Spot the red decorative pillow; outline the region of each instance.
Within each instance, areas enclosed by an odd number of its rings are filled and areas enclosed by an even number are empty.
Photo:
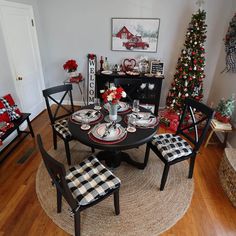
[[[0,115],[2,114],[3,121],[9,122],[10,121],[20,118],[22,114],[21,112],[15,103],[13,99],[10,94],[8,94],[0,98]],[[2,107],[2,113],[1,111],[1,106]],[[1,121],[1,117],[0,117],[0,121]]]
[[[10,122],[10,119],[6,108],[5,107],[5,106],[1,100],[0,101],[0,122],[4,122],[4,121],[6,122]]]

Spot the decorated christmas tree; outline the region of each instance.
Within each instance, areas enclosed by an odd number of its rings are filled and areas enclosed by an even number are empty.
[[[203,98],[203,80],[205,77],[204,71],[205,61],[205,54],[204,43],[206,39],[206,26],[205,22],[206,16],[206,12],[203,10],[199,10],[193,15],[187,31],[186,36],[184,47],[181,52],[181,56],[179,57],[174,77],[174,81],[171,83],[171,87],[168,94],[166,101],[167,108],[171,109],[178,113],[182,111],[183,106],[183,102],[185,98],[189,97],[199,101]]]

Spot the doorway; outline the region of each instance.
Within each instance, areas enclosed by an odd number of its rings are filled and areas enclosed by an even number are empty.
[[[43,111],[45,107],[45,103],[43,98],[42,91],[45,87],[39,49],[33,10],[32,6],[28,5],[0,0],[0,20],[5,42],[6,49],[11,70],[12,77],[14,84],[16,93],[20,102],[19,106],[23,112],[31,113],[31,119],[35,118],[39,113]]]

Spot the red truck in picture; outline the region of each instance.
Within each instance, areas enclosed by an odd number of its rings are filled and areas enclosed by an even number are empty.
[[[130,49],[137,48],[147,49],[149,46],[150,45],[146,42],[143,42],[141,36],[136,36],[132,37],[129,41],[123,43],[123,46],[130,50]]]

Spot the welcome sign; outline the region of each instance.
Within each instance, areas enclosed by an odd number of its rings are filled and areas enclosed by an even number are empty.
[[[96,86],[95,82],[96,64],[96,55],[94,54],[88,54],[88,76],[87,93],[87,105],[92,104],[94,103],[95,95],[95,86]]]

